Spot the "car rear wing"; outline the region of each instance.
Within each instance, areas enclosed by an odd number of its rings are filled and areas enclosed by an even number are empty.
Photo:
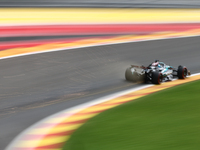
[[[139,68],[143,69],[147,69],[147,67],[146,67],[142,65],[143,66],[131,65],[131,67]]]

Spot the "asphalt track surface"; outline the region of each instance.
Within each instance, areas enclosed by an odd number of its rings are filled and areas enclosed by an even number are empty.
[[[84,39],[93,38],[106,37],[104,36],[109,37],[109,36],[111,37],[119,35],[124,35],[122,34],[114,34],[116,35],[110,34],[89,34],[85,35],[62,35],[64,36],[60,35],[56,36],[57,35],[53,36],[21,36],[21,37],[19,36],[15,37],[17,36],[11,37],[0,37],[0,42],[16,42],[20,41],[21,42],[31,41],[35,42],[33,41],[47,40],[56,39],[54,40],[70,39],[70,40],[77,39],[81,39],[79,38]]]
[[[142,86],[139,84],[135,84],[124,81],[124,73],[127,67],[131,64],[140,64],[147,65],[155,59],[157,59],[173,66],[185,65],[190,69],[192,73],[196,73],[200,71],[200,67],[199,63],[200,57],[199,45],[200,37],[191,37],[187,38],[160,40],[141,42],[99,46],[62,51],[39,54],[6,59],[0,60],[0,76],[1,80],[0,93],[0,149],[3,150],[11,141],[15,137],[22,131],[43,118],[62,110],[115,92],[135,87]]]
[[[131,8],[129,7],[136,8],[200,8],[200,4],[199,0],[151,0],[122,0],[114,0],[116,1],[110,0],[55,0],[7,0],[0,0],[0,7],[86,7],[97,8],[101,7],[106,8],[106,7],[115,8]]]

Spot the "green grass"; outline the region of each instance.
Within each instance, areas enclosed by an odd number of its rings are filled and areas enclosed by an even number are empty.
[[[196,81],[158,92],[128,103],[126,103],[117,107],[106,111],[91,119],[85,124],[77,130],[74,133],[70,139],[65,145],[63,149],[66,150],[196,150],[200,148],[200,81]]]

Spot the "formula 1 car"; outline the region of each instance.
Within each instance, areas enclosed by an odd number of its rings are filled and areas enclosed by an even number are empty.
[[[125,76],[126,80],[135,82],[140,81],[141,83],[141,81],[146,83],[151,82],[154,84],[161,84],[162,82],[169,81],[173,80],[175,78],[184,79],[188,76],[190,75],[190,71],[184,66],[179,65],[177,69],[175,69],[175,68],[157,60],[154,61],[156,62],[151,63],[148,67],[142,66],[131,65],[131,67],[127,68],[125,74]]]

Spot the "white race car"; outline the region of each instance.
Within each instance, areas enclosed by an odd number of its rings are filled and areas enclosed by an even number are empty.
[[[176,77],[176,78],[178,77],[180,79],[185,79],[189,74],[190,76],[190,71],[184,66],[179,65],[177,70],[173,67],[165,64],[166,63],[160,62],[158,61],[160,60],[155,60],[155,62],[151,63],[148,67],[142,66],[131,65],[131,67],[127,68],[125,74],[125,76],[126,80],[131,81],[143,81],[146,83],[151,82],[154,84],[160,84],[161,82],[170,81]]]

